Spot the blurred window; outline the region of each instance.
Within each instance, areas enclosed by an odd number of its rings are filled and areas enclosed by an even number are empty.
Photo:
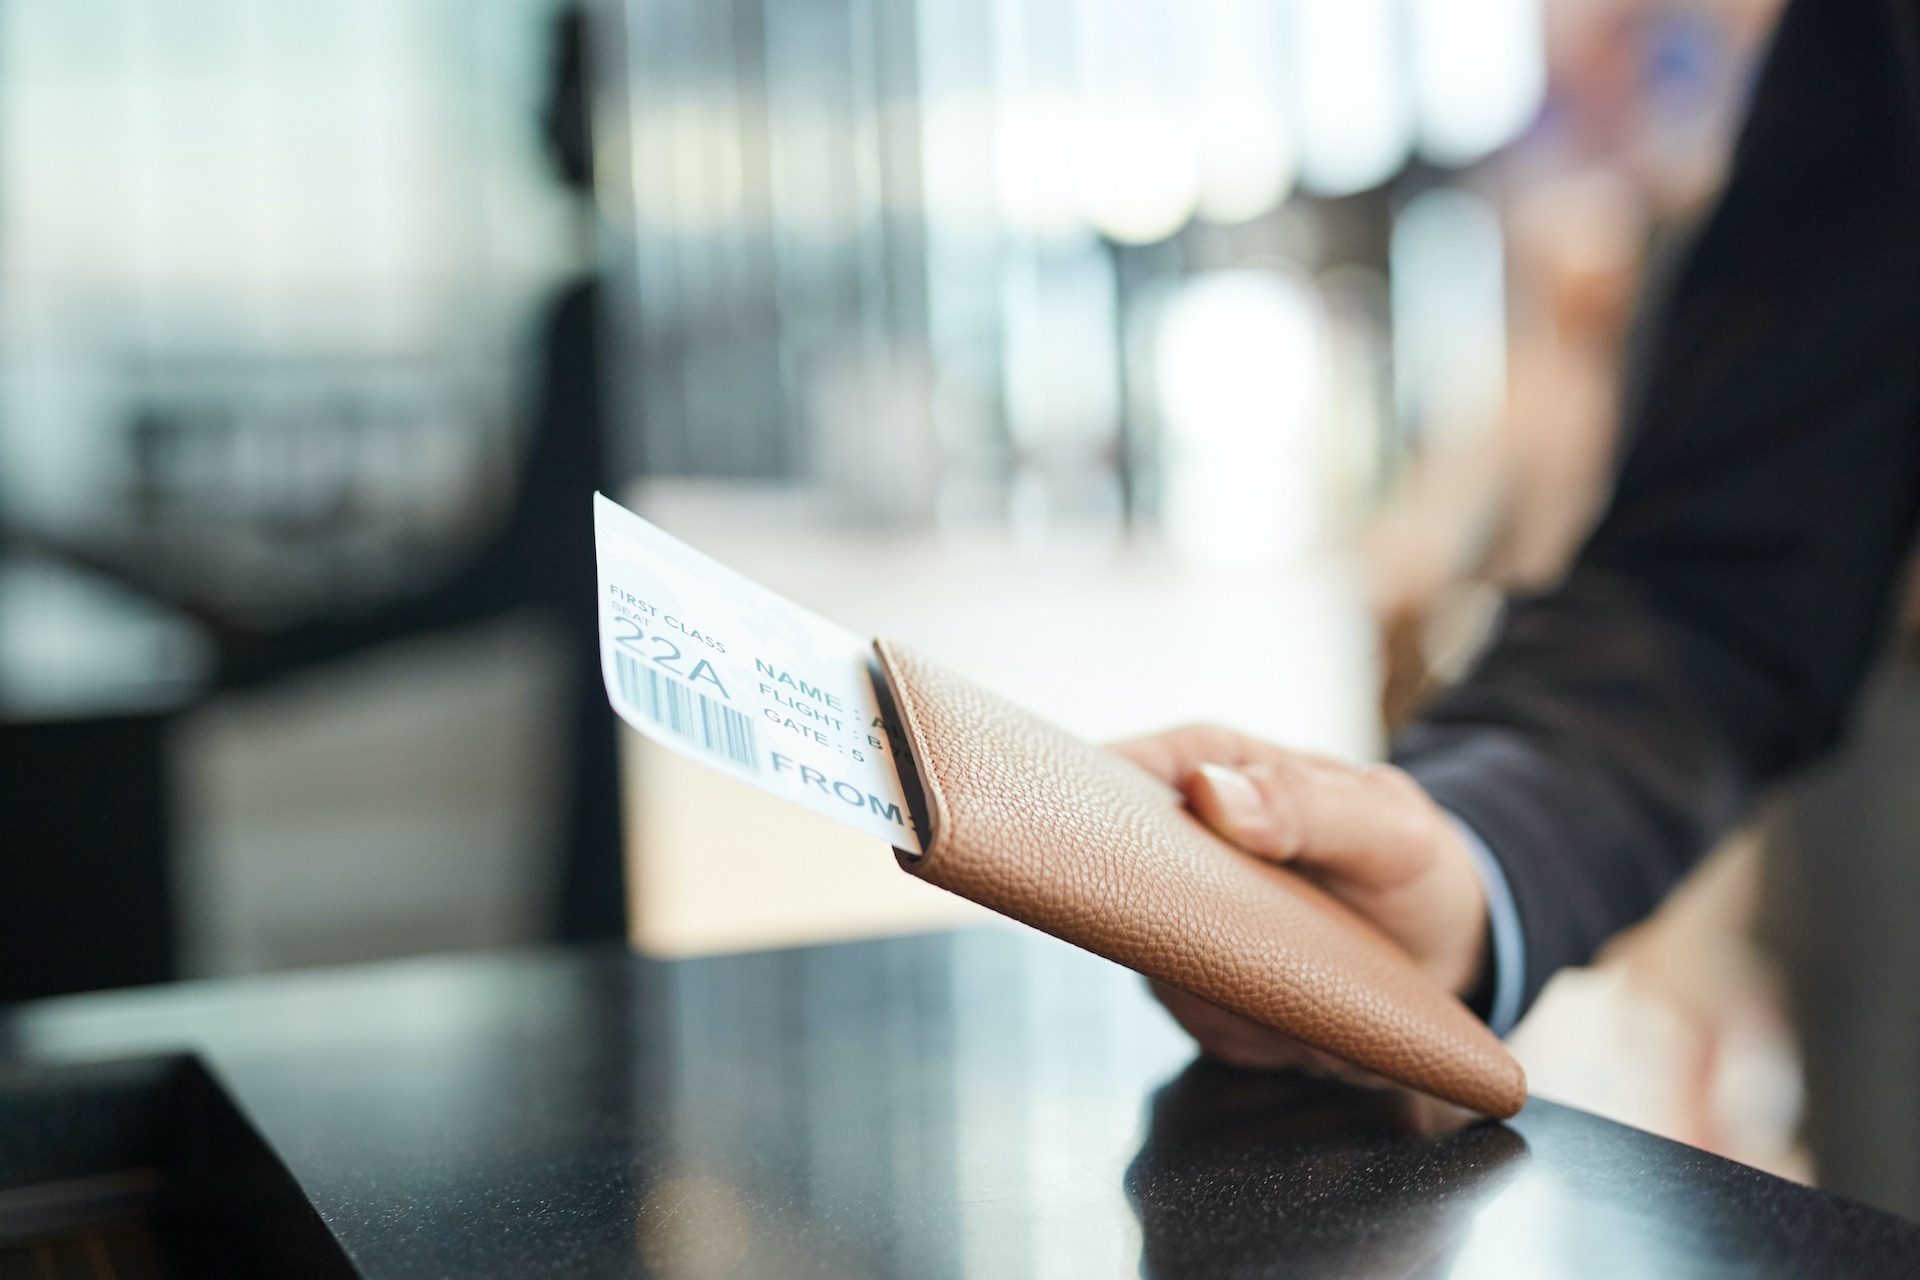
[[[0,8],[0,498],[9,520],[135,559],[163,586],[273,620],[410,585],[467,541],[511,480],[517,400],[540,296],[579,260],[575,218],[547,172],[538,128],[551,0],[512,0],[477,6],[454,0],[20,0]]]

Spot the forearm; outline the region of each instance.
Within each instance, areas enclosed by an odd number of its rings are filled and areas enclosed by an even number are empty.
[[[1611,934],[1642,917],[1769,782],[1826,750],[1840,734],[1855,688],[1888,630],[1890,589],[1913,537],[1920,486],[1920,50],[1911,15],[1893,0],[1796,0],[1782,20],[1725,193],[1671,283],[1623,429],[1627,446],[1608,511],[1562,588],[1512,605],[1489,652],[1470,677],[1402,738],[1395,759],[1487,843],[1511,887],[1525,939],[1527,1001],[1560,966],[1582,962]]]
[[[1482,839],[1497,859],[1517,908],[1526,954],[1522,1009],[1557,968],[1584,962],[1611,933],[1644,915],[1743,809],[1747,776],[1709,712],[1692,693],[1667,625],[1623,583],[1575,580],[1549,597],[1514,605],[1496,644],[1471,679],[1401,737],[1395,758],[1438,802]]]

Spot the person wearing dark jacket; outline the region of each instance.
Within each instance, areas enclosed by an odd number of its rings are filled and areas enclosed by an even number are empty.
[[[1891,633],[1895,593],[1920,514],[1920,7],[1897,0],[1793,0],[1774,38],[1721,197],[1685,254],[1658,315],[1624,415],[1622,460],[1606,513],[1558,588],[1510,602],[1490,647],[1467,678],[1400,736],[1391,766],[1354,770],[1211,729],[1180,730],[1119,748],[1185,791],[1196,812],[1253,852],[1295,864],[1373,920],[1504,1033],[1558,968],[1585,962],[1609,936],[1643,917],[1767,787],[1825,753],[1841,738],[1857,688]],[[1303,1051],[1229,1015],[1167,991],[1170,1008],[1215,1054],[1251,1065],[1294,1061]]]

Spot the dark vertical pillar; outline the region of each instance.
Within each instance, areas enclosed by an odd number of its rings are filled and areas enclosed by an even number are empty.
[[[1920,691],[1920,657],[1905,645],[1871,684],[1850,743],[1840,757],[1785,797],[1769,850],[1769,913],[1787,975],[1808,1086],[1806,1132],[1820,1186],[1909,1216],[1920,1215]]]
[[[167,718],[149,715],[80,720],[0,724],[0,1002],[162,981],[175,977],[175,932],[169,861],[169,818],[164,756]]]

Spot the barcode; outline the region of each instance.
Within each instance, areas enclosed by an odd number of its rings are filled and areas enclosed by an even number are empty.
[[[758,759],[752,722],[747,716],[616,649],[616,671],[620,689],[628,703],[677,736],[758,772]]]

